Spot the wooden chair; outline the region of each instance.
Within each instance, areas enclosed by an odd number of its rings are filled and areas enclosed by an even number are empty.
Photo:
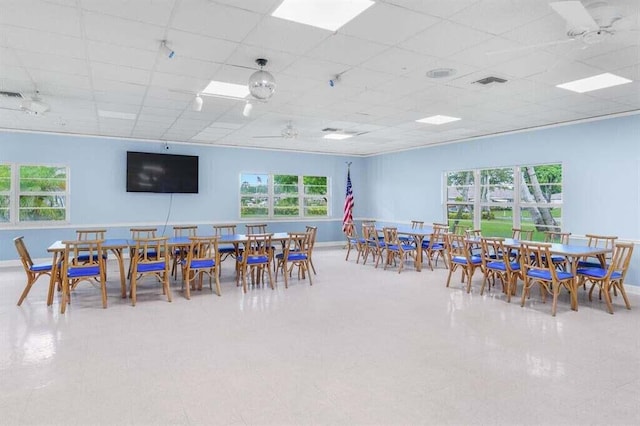
[[[591,234],[586,234],[587,244],[590,247],[600,247],[609,249],[613,249],[617,240],[618,236],[607,236]],[[577,264],[578,268],[594,267],[598,268],[607,268],[613,254],[608,254],[601,258],[595,257],[586,257],[579,260]]]
[[[557,270],[551,262],[546,262],[546,259],[551,258],[550,248],[552,244],[546,243],[521,242],[519,250],[520,254],[522,276],[524,283],[522,294],[521,306],[524,307],[525,301],[529,296],[531,288],[537,284],[540,286],[543,302],[543,304],[546,300],[546,295],[549,294],[553,296],[552,315],[556,316],[557,302],[558,296],[562,288],[566,288],[571,295],[571,301],[572,309],[577,310],[577,302],[574,275],[569,272]]]
[[[379,261],[382,257],[384,249],[384,242],[380,240],[377,230],[375,229],[375,225],[364,224],[362,225],[363,231],[363,236],[365,240],[363,265],[366,264],[370,253],[372,256],[372,261],[375,261],[375,267],[377,268]]]
[[[221,244],[218,241],[218,248],[220,255],[220,260],[221,262],[225,260],[230,257],[235,258],[238,250],[238,246],[233,244]],[[226,235],[233,235],[237,234],[237,225],[233,224],[221,224],[219,225],[213,225],[214,235],[220,237]]]
[[[77,240],[81,241],[88,240],[100,240],[104,241],[107,230],[105,229],[79,229],[81,230],[76,230],[76,234]],[[78,261],[84,261],[88,260],[87,255],[85,254],[80,254]],[[106,251],[102,254],[106,262],[107,259],[107,253]]]
[[[27,278],[27,282],[23,291],[18,301],[17,305],[20,306],[30,291],[34,283],[42,276],[49,276],[51,279],[51,275],[53,272],[53,267],[52,263],[46,263],[34,264],[26,246],[24,242],[24,237],[20,236],[13,239],[17,251],[26,274]],[[50,279],[49,295],[53,296],[55,281]]]
[[[570,241],[571,232],[549,231],[545,231],[544,234],[545,235],[544,242],[547,243],[554,243],[568,245]],[[569,268],[569,260],[564,256],[556,255],[552,255],[551,259],[554,265],[559,268],[565,271]]]
[[[385,248],[384,250],[386,257],[384,264],[384,269],[393,264],[397,261],[399,263],[398,272],[399,274],[403,268],[405,261],[411,257],[415,265],[417,250],[414,245],[404,243],[398,238],[397,228],[393,227],[383,227],[383,235]]]
[[[249,234],[266,234],[267,232],[267,224],[247,224],[245,225],[246,229],[246,233]]]
[[[167,244],[168,237],[157,237],[155,238],[139,238],[135,240],[134,255],[132,259],[131,294],[132,305],[135,306],[137,298],[137,289],[138,283],[143,277],[150,276],[156,278],[161,284],[163,290],[163,294],[166,294],[168,301],[172,301],[169,283],[169,273],[170,254]]]
[[[218,248],[218,241],[219,237],[215,236],[211,237],[201,237],[191,236],[189,245],[187,249],[185,258],[181,261],[182,269],[182,278],[183,288],[186,298],[190,299],[192,289],[202,290],[204,276],[208,275],[210,287],[213,291],[212,280],[215,279],[216,289],[216,294],[221,297],[221,291],[219,279],[220,255]]]
[[[476,269],[482,267],[482,260],[480,256],[476,256],[471,254],[470,244],[464,236],[459,234],[447,233],[445,238],[449,262],[449,272],[446,287],[449,287],[451,278],[453,274],[457,269],[461,269],[461,282],[464,283],[466,278],[466,291],[470,294],[472,278]]]
[[[466,235],[466,233],[469,229],[468,227],[463,225],[458,224],[453,226],[452,233],[460,235]]]
[[[482,239],[482,230],[480,229],[465,229],[464,231],[464,235],[465,235],[467,239],[475,239],[480,240],[481,237]],[[471,245],[472,253],[472,254],[477,255],[481,255],[482,248],[480,243],[475,243]]]
[[[504,292],[507,296],[507,302],[510,302],[511,295],[516,295],[517,279],[521,278],[520,267],[520,263],[511,259],[507,256],[502,255],[506,252],[503,244],[504,238],[489,238],[481,237],[481,244],[482,250],[481,252],[483,277],[483,282],[480,293],[482,296],[486,284],[489,283],[488,290],[490,290],[491,285],[495,285],[495,280],[500,279]]]
[[[248,234],[247,239],[242,254],[236,259],[238,272],[237,277],[237,286],[242,279],[243,292],[247,293],[247,277],[250,273],[252,277],[252,283],[257,283],[264,282],[264,272],[267,271],[271,288],[274,289],[273,279],[271,270],[273,254],[271,243],[272,234]]]
[[[512,228],[512,238],[517,240],[521,240],[530,241],[533,239],[533,234],[534,230],[527,230],[519,228]]]
[[[307,275],[311,286],[312,280],[310,272],[312,267],[311,258],[313,231],[311,230],[303,233],[289,233],[289,238],[285,243],[282,252],[276,255],[277,264],[275,278],[277,282],[278,271],[281,270],[284,276],[285,288],[288,288],[288,279],[291,275],[294,267],[298,267],[298,278],[304,279]]]
[[[316,275],[316,272],[315,267],[313,263],[313,252],[316,240],[317,232],[317,227],[313,226],[306,226],[306,232],[310,233],[310,239],[311,237],[310,243],[309,258],[309,262],[314,275]]]
[[[132,240],[147,239],[156,238],[157,228],[153,227],[142,227],[138,228],[130,228],[131,238]],[[134,255],[135,257],[135,252],[132,253],[130,249],[130,261],[128,274],[126,278],[130,279],[132,274],[133,260]],[[149,257],[153,255],[153,253],[149,253]]]
[[[448,227],[441,224],[434,224],[433,231],[430,235],[428,240],[423,241],[422,245],[422,249],[424,253],[424,258],[428,259],[427,260],[430,268],[433,272],[434,268],[433,263],[437,266],[437,261],[441,256],[446,267],[447,267],[446,252],[446,241],[445,236],[448,232]]]
[[[188,248],[187,246],[180,246],[174,248],[171,252],[172,261],[171,274],[174,278],[178,278],[177,277],[178,266],[186,256]],[[173,226],[174,237],[192,237],[196,236],[198,227],[197,225],[182,225],[180,226]]]
[[[62,291],[61,314],[64,314],[67,306],[70,302],[70,296],[71,290],[75,289],[80,282],[86,281],[92,284],[97,280],[99,284],[101,292],[103,309],[107,307],[106,285],[104,251],[102,248],[102,240],[77,240],[75,241],[62,241],[65,247],[62,262],[61,276],[62,284],[61,283]]]
[[[596,285],[600,287],[599,296],[601,299],[603,294],[607,305],[607,309],[610,314],[613,314],[613,309],[611,297],[611,289],[616,295],[619,290],[624,300],[627,309],[631,308],[623,283],[633,254],[634,244],[630,243],[616,242],[613,254],[607,268],[597,267],[583,267],[577,269],[578,281],[578,285],[584,285],[587,280],[592,283],[589,293],[589,300],[592,301],[592,294],[593,290]]]
[[[365,241],[364,238],[359,237],[354,222],[346,222],[345,225],[345,235],[347,242],[347,253],[345,259],[347,262],[349,257],[351,249],[355,249],[358,253],[356,263],[359,263],[360,258],[363,253]]]

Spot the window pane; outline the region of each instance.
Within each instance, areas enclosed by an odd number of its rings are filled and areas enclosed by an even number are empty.
[[[327,177],[307,176],[303,176],[304,192],[305,195],[327,195]]]
[[[62,167],[38,166],[20,166],[20,192],[62,192],[66,191],[67,176],[66,175],[66,168]]]
[[[268,194],[268,175],[262,174],[241,174],[241,195],[250,194]]]
[[[472,229],[473,227],[473,205],[454,204],[450,204],[447,206],[448,222],[451,230],[457,226],[461,226],[465,228]]]
[[[54,195],[49,196],[20,196],[19,203],[20,208],[19,219],[21,221],[60,221],[65,220],[65,197]]]
[[[284,194],[297,195],[298,191],[298,176],[292,175],[274,175],[274,195]]]
[[[304,199],[304,216],[328,216],[328,207],[327,198],[310,198],[308,197]]]
[[[459,172],[451,172],[447,174],[447,200],[450,202],[466,202],[473,201],[474,197],[474,171],[461,171]]]
[[[544,241],[544,231],[554,231],[559,232],[561,229],[561,207],[550,207],[531,206],[521,208],[520,217],[521,225],[522,229],[534,229],[534,240]]]
[[[549,165],[527,166],[522,166],[522,172],[525,183],[525,187],[528,191],[526,190],[522,201],[528,203],[532,202],[539,203],[562,203],[562,168],[561,164],[551,164]]]
[[[513,208],[508,206],[486,206],[481,209],[481,229],[483,235],[497,237],[512,237],[513,219]]]
[[[8,165],[0,165],[0,192],[5,191],[9,191],[11,188],[11,167]]]
[[[241,197],[241,217],[245,217],[262,216],[260,217],[268,216],[269,209],[268,208],[268,197],[264,196],[256,195],[255,196]]]
[[[10,212],[9,208],[10,198],[7,194],[7,196],[0,196],[0,223],[2,223],[9,222],[10,218]]]
[[[279,197],[275,196],[274,201],[274,216],[299,216],[298,196],[292,197],[287,196]]]
[[[481,170],[480,177],[481,183],[480,187],[482,203],[513,203],[514,199],[513,168],[504,168],[500,169],[489,169]]]

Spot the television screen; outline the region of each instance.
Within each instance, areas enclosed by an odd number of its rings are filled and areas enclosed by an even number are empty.
[[[194,156],[135,152],[127,151],[127,175],[126,192],[179,193],[198,193],[198,157]]]

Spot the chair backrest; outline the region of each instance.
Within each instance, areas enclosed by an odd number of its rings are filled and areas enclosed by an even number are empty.
[[[313,226],[308,226],[307,224],[306,228],[306,232],[309,233],[310,242],[309,240],[310,247],[311,252],[312,251],[315,245],[316,238],[317,234],[317,227]]]
[[[565,244],[569,244],[571,232],[545,231],[545,237],[544,242],[553,243]]]
[[[384,227],[383,230],[383,239],[386,246],[395,245],[399,246],[400,244],[398,237],[397,227]]]
[[[261,234],[247,234],[247,242],[245,243],[242,258],[244,263],[252,263],[250,259],[253,259],[255,264],[255,259],[261,259],[264,257],[268,258],[261,262],[256,263],[268,263],[270,260],[272,255],[271,242],[272,234],[263,233]]]
[[[79,229],[81,230],[76,230],[77,240],[105,240],[106,229]]]
[[[464,231],[466,236],[469,238],[481,238],[482,236],[482,230],[480,229],[468,229]]]
[[[548,272],[553,281],[558,281],[557,270],[553,262],[548,261],[552,256],[550,251],[551,243],[526,242],[522,242],[519,249],[521,268],[523,276],[534,274],[537,278],[543,276]]]
[[[613,249],[614,246],[618,237],[616,236],[609,236],[590,234],[586,234],[587,242],[588,247],[599,247],[609,249]],[[610,260],[612,256],[611,253],[605,255],[606,260]]]
[[[512,238],[518,240],[524,240],[529,241],[533,239],[533,230],[526,230],[519,228],[512,228]]]
[[[454,258],[464,258],[468,263],[472,255],[470,245],[466,239],[467,238],[463,235],[451,233],[447,233],[443,235],[445,236],[446,248],[450,260],[454,260]]]
[[[424,225],[424,221],[411,220],[411,228],[414,229],[423,229]]]
[[[614,251],[610,262],[607,274],[607,279],[615,272],[621,273],[620,282],[623,282],[627,272],[632,256],[634,247],[634,243],[622,242],[617,242],[615,245]]]
[[[351,221],[349,221],[344,223],[344,224],[345,235],[348,242],[352,239],[357,239],[358,237],[357,230],[354,223]]]
[[[245,225],[247,234],[266,234],[267,232],[267,224],[247,224]]]
[[[154,237],[150,238],[139,238],[135,239],[135,252],[137,255],[133,257],[133,262],[135,266],[134,270],[139,270],[145,267],[142,265],[152,264],[165,263],[165,267],[168,271],[169,263],[169,252],[167,248],[167,237]]]
[[[285,258],[290,253],[294,252],[297,253],[305,254],[309,257],[311,252],[312,247],[311,245],[312,233],[309,231],[305,232],[289,232],[288,234],[289,236],[287,240],[283,249]]]
[[[195,236],[189,236],[190,243],[187,254],[186,264],[191,266],[193,261],[204,260],[215,260],[215,266],[219,265],[220,261],[220,255],[218,249],[218,236],[199,237]]]
[[[78,240],[74,241],[63,241],[65,248],[63,260],[62,276],[69,276],[70,278],[81,277],[87,277],[100,276],[104,270],[104,252],[102,248],[103,240]]]
[[[214,232],[216,236],[227,235],[234,235],[237,233],[236,230],[236,225],[234,224],[223,224],[219,225],[213,225]]]
[[[497,237],[480,237],[481,251],[482,263],[484,268],[486,268],[488,263],[495,262],[503,262],[510,259],[507,252],[506,254],[503,243],[505,238]]]
[[[447,242],[446,240],[446,236],[449,232],[448,225],[434,223],[433,225],[432,232],[429,238],[429,246],[430,248],[437,244],[442,244],[446,247]]]
[[[185,236],[189,237],[193,237],[197,235],[197,231],[198,227],[197,225],[186,225],[182,226],[173,226],[174,236],[175,237],[181,237]]]
[[[33,266],[33,262],[31,257],[23,240],[25,238],[22,236],[13,239],[15,246],[20,258],[24,268],[26,272],[30,272],[31,267]]]
[[[147,239],[156,238],[157,228],[151,227],[142,227],[140,228],[130,228],[131,236],[133,240],[143,239]]]
[[[363,238],[365,239],[367,243],[377,245],[379,242],[379,236],[377,231],[375,227],[375,225],[362,223],[364,224],[362,225],[363,231]]]
[[[443,228],[447,233],[449,230],[449,224],[447,223],[439,223],[433,222],[432,225],[433,228]]]
[[[458,225],[454,225],[453,228],[452,233],[462,235],[466,235],[466,233],[468,229],[468,227],[463,225],[457,224]]]

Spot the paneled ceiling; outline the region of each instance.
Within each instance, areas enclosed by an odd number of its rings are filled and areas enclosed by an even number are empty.
[[[640,110],[640,0],[608,0],[604,9],[602,2],[582,1],[593,16],[606,22],[611,9],[619,15],[607,33],[592,39],[567,36],[567,22],[543,0],[380,0],[334,33],[270,16],[282,0],[0,0],[0,90],[21,93],[28,101],[38,90],[40,102],[49,106],[47,113],[35,115],[19,110],[21,99],[0,97],[0,128],[204,144],[358,155],[370,155],[494,134]],[[278,89],[267,103],[256,103],[249,117],[242,116],[245,101],[205,96],[201,112],[192,110],[193,99],[212,79],[246,85],[259,57],[269,59],[265,69],[274,75]],[[559,89],[556,84],[608,72],[634,81],[623,85],[581,94]],[[458,116],[461,120],[443,125],[423,124],[415,120],[434,115]],[[323,139],[325,127],[360,134],[345,140]],[[449,67],[456,72],[443,78],[428,78],[427,71]],[[299,134],[296,138],[280,137],[289,121]],[[484,85],[473,82],[491,75],[507,82]],[[129,114],[127,119],[100,116],[99,110]],[[163,39],[176,54],[171,59],[161,45]]]

